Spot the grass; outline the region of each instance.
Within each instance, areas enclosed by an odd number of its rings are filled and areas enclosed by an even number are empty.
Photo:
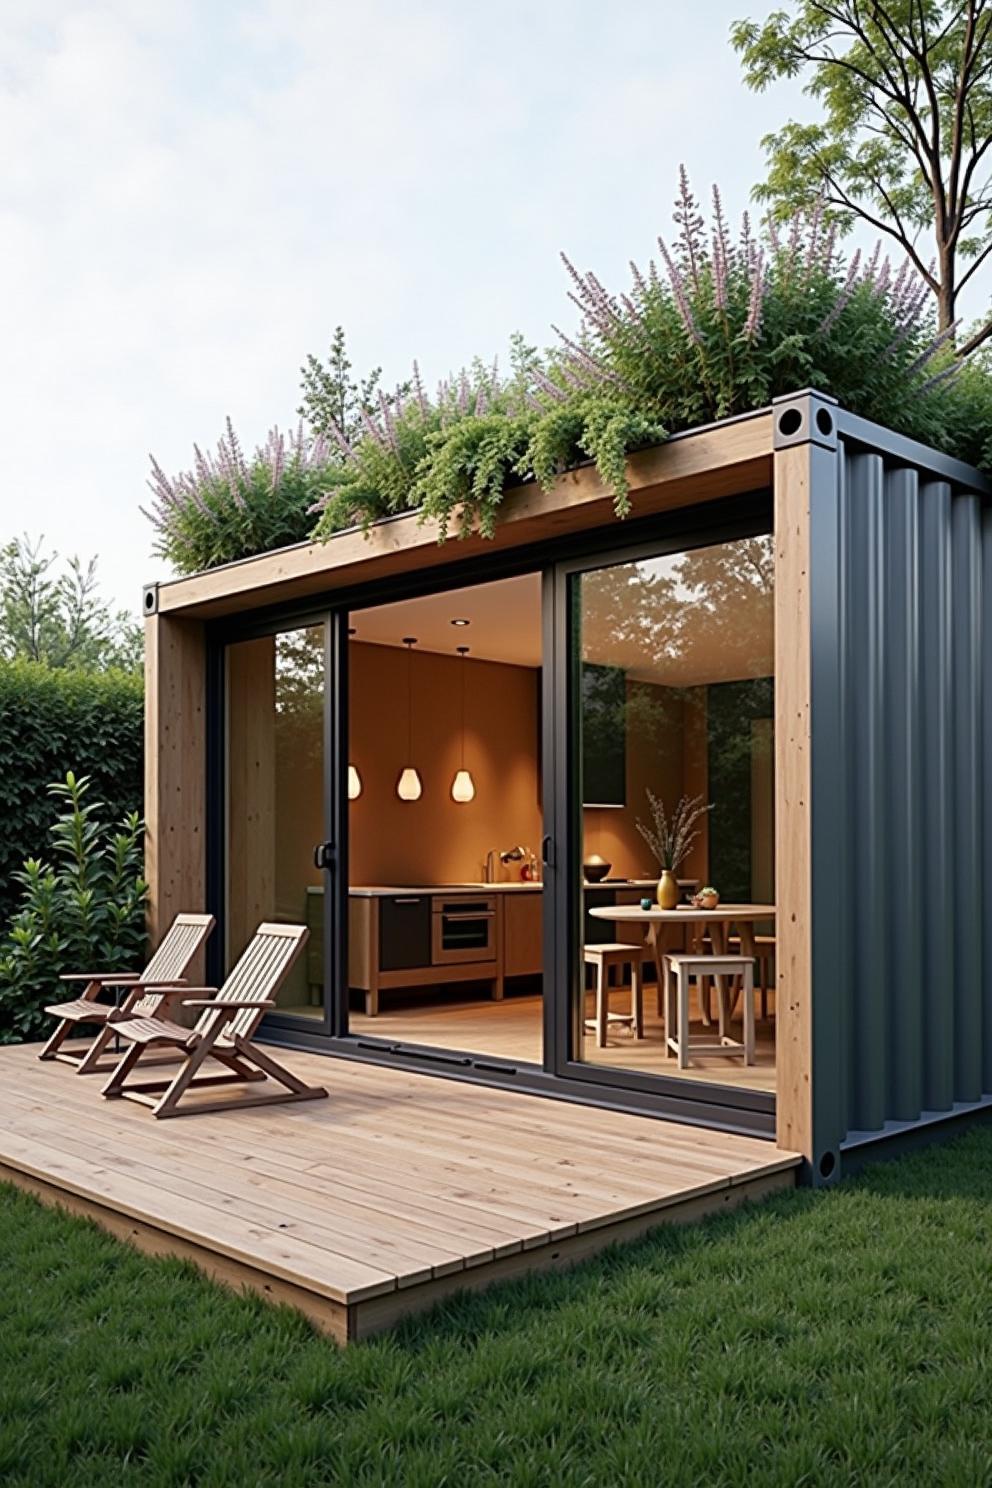
[[[340,1352],[294,1314],[217,1288],[182,1263],[146,1259],[88,1225],[0,1188],[0,1481],[5,1485],[202,1485],[206,1488],[335,1484],[468,1488],[477,1484],[547,1485],[780,1484],[962,1485],[992,1483],[992,1131],[980,1130],[949,1146],[881,1167],[829,1193],[796,1192],[691,1229],[663,1232],[559,1276],[531,1279],[481,1296],[461,1298],[381,1339]]]

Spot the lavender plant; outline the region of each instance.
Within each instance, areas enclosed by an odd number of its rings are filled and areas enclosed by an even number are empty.
[[[154,498],[150,509],[143,509],[155,529],[154,548],[181,572],[190,572],[307,539],[313,524],[312,509],[340,464],[335,446],[323,435],[307,435],[301,422],[296,431],[287,435],[273,427],[265,443],[246,458],[229,417],[215,454],[204,453],[195,445],[193,469],[170,478],[152,456],[152,474],[148,483]]]
[[[746,213],[736,239],[730,234],[717,188],[708,231],[683,169],[675,208],[676,242],[658,239],[658,257],[643,270],[631,262],[631,284],[624,293],[610,294],[593,273],[581,274],[565,259],[571,282],[570,297],[582,316],[577,339],[562,337],[558,381],[611,387],[619,402],[678,431],[768,404],[773,397],[813,385],[862,415],[973,459],[982,454],[973,432],[966,450],[964,406],[988,398],[988,370],[953,387],[962,365],[952,360],[948,332],[936,336],[927,288],[907,260],[896,272],[878,249],[865,261],[859,251],[845,262],[837,247],[836,229],[817,208],[807,219],[797,217],[786,239],[769,223],[756,237]]]

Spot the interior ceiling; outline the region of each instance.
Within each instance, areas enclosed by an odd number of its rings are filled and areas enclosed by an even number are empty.
[[[588,588],[583,641],[583,660],[623,668],[632,679],[663,685],[684,687],[773,675],[774,667],[771,595],[743,584],[734,595],[733,613],[725,624],[708,623],[703,607],[686,598],[690,623],[678,655],[667,649],[651,651],[649,618],[631,616],[623,595],[615,613],[600,615],[601,604],[614,587],[609,575],[624,570],[601,570]],[[469,658],[535,668],[542,665],[541,577],[530,574],[354,611],[350,618],[354,641],[401,647],[405,636],[417,637],[417,650],[454,655],[458,646],[469,646]],[[669,601],[657,629],[664,631],[673,608]],[[456,618],[469,620],[468,626],[451,625]],[[725,605],[717,612],[723,620]]]

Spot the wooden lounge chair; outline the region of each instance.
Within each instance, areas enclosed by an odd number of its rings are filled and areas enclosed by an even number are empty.
[[[308,935],[307,927],[263,922],[217,994],[214,989],[177,987],[164,992],[160,1013],[113,1023],[114,1031],[130,1045],[102,1092],[106,1098],[129,1098],[150,1106],[157,1118],[288,1101],[322,1098],[328,1094],[323,1087],[309,1086],[253,1043],[253,1036],[266,1011],[275,1007],[275,994],[301,952]],[[172,1079],[126,1084],[127,1078],[148,1048],[167,1048],[185,1058]],[[216,1085],[237,1084],[269,1079],[283,1086],[283,1091],[179,1104],[188,1091]],[[192,1030],[163,1017],[166,1007],[177,1004],[201,1011]],[[201,1075],[197,1073],[209,1058],[225,1066],[226,1073]]]
[[[58,1020],[57,1026],[39,1054],[41,1060],[56,1060],[75,1065],[79,1074],[87,1074],[99,1070],[99,1059],[114,1035],[112,1020],[130,1014],[141,1016],[153,1014],[158,1007],[162,988],[179,985],[192,960],[214,927],[215,918],[208,914],[179,914],[142,973],[75,973],[61,976],[62,983],[84,983],[83,995],[70,1001],[46,1006],[45,1013]],[[80,1025],[101,1025],[93,1041],[84,1052],[63,1050],[64,1040]],[[127,989],[120,1008],[97,999],[102,989]]]

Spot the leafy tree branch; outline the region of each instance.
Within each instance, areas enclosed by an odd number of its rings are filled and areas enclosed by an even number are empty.
[[[992,222],[992,178],[987,169],[992,141],[992,0],[797,0],[790,10],[776,9],[763,23],[743,19],[732,28],[732,42],[742,59],[746,84],[759,92],[780,78],[804,77],[806,94],[823,107],[823,118],[815,124],[791,121],[764,139],[769,175],[754,193],[783,222],[821,197],[845,227],[859,219],[898,242],[934,293],[941,332],[956,325],[960,292],[988,260]],[[965,355],[992,336],[992,315],[987,315],[959,349]],[[932,265],[924,244],[929,235],[934,251]],[[979,235],[965,236],[977,224]]]

